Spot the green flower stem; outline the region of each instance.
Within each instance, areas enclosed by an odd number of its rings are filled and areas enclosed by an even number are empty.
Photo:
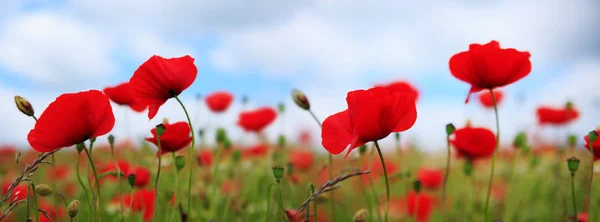
[[[441,213],[442,221],[445,221],[445,212],[446,192],[446,188],[448,180],[450,169],[451,154],[450,145],[450,135],[447,135],[446,139],[447,141],[447,151],[446,166],[444,178],[443,183],[441,209]]]
[[[573,217],[576,218],[577,218],[577,209],[576,204],[575,187],[575,173],[571,173],[571,188],[573,204]],[[588,215],[589,217],[589,213],[588,211]]]
[[[134,197],[135,187],[132,187],[131,191],[130,192],[130,196],[129,211],[131,216],[135,217],[135,215],[133,213],[133,201]]]
[[[114,144],[110,142],[111,156],[114,165],[117,169],[117,185],[120,201],[119,199],[120,204],[120,208],[121,212],[120,211],[121,217],[121,221],[123,222],[124,220],[124,210],[123,197],[121,194],[121,171],[120,167],[117,162],[114,153]]]
[[[156,209],[154,213],[155,213],[154,218],[158,218],[159,213],[158,212],[160,211],[158,207],[158,202],[159,184],[159,180],[161,171],[162,159],[162,155],[161,142],[159,133],[157,133],[158,156],[157,177],[156,175],[154,187],[155,191],[155,209]]]
[[[590,141],[589,147],[592,155],[591,159],[591,163],[590,176],[588,187],[588,202],[587,209],[588,207],[587,213],[588,211],[588,217],[589,221],[594,221],[592,218],[592,213],[591,209],[596,209],[592,207],[592,187],[594,171],[594,160],[595,160],[593,144]]]
[[[58,194],[56,193],[54,193],[53,197],[55,212],[55,218],[58,218],[58,210],[59,212],[58,205]],[[51,156],[51,162],[54,170],[56,170],[55,159],[55,155],[54,152]],[[56,180],[53,180],[52,183],[52,188],[54,192],[57,192]]]
[[[97,197],[95,205],[95,209],[96,213],[97,221],[100,221],[100,214],[101,198],[101,194],[98,175],[95,165],[91,156],[90,152],[84,147],[83,149],[86,153],[92,169],[94,176],[95,185],[96,187]],[[94,143],[90,141],[90,151],[92,148]]]
[[[334,198],[334,192],[329,192],[330,198],[329,204],[331,213],[331,219],[332,221],[336,221],[335,203]],[[328,153],[329,177],[330,180],[334,179],[333,178],[333,174],[334,170],[333,165],[333,155],[330,153]],[[312,110],[309,109],[308,111],[315,121],[317,122],[321,129],[322,129],[322,124],[321,122],[312,111]]]
[[[390,199],[390,188],[389,184],[388,175],[385,163],[381,150],[377,141],[374,141],[374,143],[377,149],[382,166],[384,173],[385,182],[386,186],[386,206],[385,210],[384,221],[387,222],[388,220],[389,201]]]
[[[277,187],[279,195],[278,204],[280,209],[279,210],[277,215],[279,216],[276,218],[282,222],[283,222],[283,217],[282,213],[284,210],[283,203],[283,199],[281,186],[280,182],[277,182]]]
[[[313,221],[316,222],[318,221],[317,212],[317,204],[313,202],[313,213],[312,218],[313,216]],[[309,198],[313,193],[314,195],[315,190],[314,185],[311,183],[309,183]],[[310,215],[310,211],[307,205],[306,215],[306,219],[308,220]]]
[[[32,189],[34,204],[35,214],[36,222],[39,222],[39,217],[38,206],[37,195],[35,191],[35,186],[33,182],[30,182],[31,189]]]
[[[190,127],[192,138],[192,144],[188,151],[189,153],[189,157],[188,161],[190,170],[189,173],[188,195],[188,200],[187,204],[188,210],[191,216],[192,206],[191,195],[193,176],[193,168],[194,164],[192,164],[194,160],[194,156],[195,138],[195,132],[193,128],[191,120],[187,110],[182,102],[177,95],[175,98],[179,103],[184,111]]]
[[[492,89],[489,90],[494,106],[495,115],[496,121],[496,146],[493,155],[491,165],[490,176],[489,178],[487,191],[486,200],[484,207],[484,221],[488,221],[488,212],[489,202],[491,194],[491,189],[494,175],[495,163],[496,157],[500,143],[500,132],[499,117],[497,103],[495,96]]]
[[[170,222],[173,217],[173,216],[177,210],[177,204],[179,201],[178,197],[180,196],[178,195],[179,189],[179,179],[180,181],[179,174],[179,169],[178,171],[176,167],[174,168],[175,170],[175,191],[173,195],[175,195],[175,203],[173,207],[173,210],[170,215],[168,221]],[[175,162],[176,157],[175,153],[171,153],[173,154],[173,162]]]
[[[270,207],[271,193],[272,187],[276,184],[270,184],[269,188],[268,186],[267,200],[267,204],[265,214],[265,222],[268,222],[270,217],[269,216]]]
[[[84,192],[84,196],[88,203],[90,212],[93,212],[93,204],[91,200],[91,198],[89,198],[88,193],[89,193],[81,178],[79,170],[80,160],[80,154],[78,151],[77,156],[76,164],[76,168],[75,170],[77,179],[80,185]]]

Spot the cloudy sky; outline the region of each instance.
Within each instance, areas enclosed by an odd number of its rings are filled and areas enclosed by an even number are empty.
[[[496,39],[504,46],[529,51],[532,55],[533,70],[528,77],[504,89],[508,96],[500,110],[503,141],[508,142],[517,130],[535,130],[535,107],[542,105],[562,106],[567,100],[573,101],[582,113],[581,118],[567,129],[581,136],[600,124],[600,89],[600,22],[600,2],[592,0],[564,1],[433,1],[428,5],[420,5],[407,1],[350,1],[322,0],[289,2],[272,0],[246,1],[242,0],[220,1],[188,0],[175,1],[141,0],[118,1],[60,0],[6,0],[0,8],[0,121],[3,127],[0,136],[0,143],[27,145],[26,136],[34,123],[16,110],[13,105],[13,95],[21,95],[30,100],[39,114],[61,93],[101,88],[127,81],[138,66],[154,54],[171,57],[189,54],[196,58],[199,73],[195,83],[181,95],[192,111],[197,126],[210,129],[219,126],[227,127],[234,136],[241,137],[241,131],[235,125],[242,95],[248,95],[250,107],[274,106],[280,102],[288,103],[288,112],[281,118],[266,131],[272,139],[282,130],[293,139],[303,128],[314,132],[315,145],[320,143],[319,129],[308,114],[293,106],[288,91],[296,87],[307,94],[317,115],[322,119],[345,108],[345,95],[349,90],[367,88],[375,84],[398,80],[409,80],[421,91],[421,98],[418,103],[419,117],[415,126],[403,137],[422,145],[423,149],[438,150],[444,148],[444,124],[452,122],[461,127],[468,118],[476,125],[493,127],[493,112],[484,109],[475,101],[465,105],[464,100],[470,86],[453,78],[448,69],[448,60],[455,53],[466,50],[470,43],[485,43]],[[163,107],[154,120],[149,121],[144,114],[135,114],[115,105],[114,110],[117,120],[114,131],[117,136],[147,137],[150,129],[165,117],[173,121],[186,120],[176,102],[170,101]],[[215,117],[208,112],[201,101],[195,101],[196,94],[205,95],[216,90],[229,90],[237,96],[236,104],[224,115]],[[555,136],[554,129],[537,129],[543,137]],[[253,136],[245,135],[242,140],[251,143]]]

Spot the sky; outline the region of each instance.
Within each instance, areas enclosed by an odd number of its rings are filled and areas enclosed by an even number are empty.
[[[150,0],[104,0],[4,0],[0,9],[0,121],[3,127],[0,134],[0,144],[14,144],[27,148],[26,136],[34,124],[33,120],[19,113],[14,106],[13,95],[20,95],[30,100],[39,115],[59,94],[113,86],[127,81],[139,66],[154,54],[166,57],[193,56],[199,71],[196,82],[180,96],[191,111],[196,128],[205,128],[209,137],[216,127],[225,127],[233,137],[248,145],[255,142],[254,136],[243,133],[235,124],[239,111],[243,109],[240,101],[243,95],[249,98],[248,109],[263,106],[275,106],[282,102],[287,104],[287,112],[265,131],[271,140],[283,132],[293,142],[301,130],[312,131],[315,149],[320,149],[320,130],[308,113],[294,106],[289,91],[296,87],[307,95],[316,114],[321,120],[346,108],[345,97],[347,92],[397,80],[409,81],[420,90],[417,124],[402,135],[405,143],[415,143],[426,151],[445,150],[445,125],[450,122],[461,128],[468,119],[476,126],[495,128],[493,111],[482,108],[475,100],[467,105],[464,101],[470,86],[454,78],[449,72],[448,61],[452,55],[468,49],[469,44],[498,40],[502,46],[530,52],[533,70],[526,78],[502,89],[507,97],[500,107],[501,139],[507,145],[518,131],[537,132],[543,139],[554,140],[558,129],[536,127],[535,110],[539,105],[562,106],[569,100],[581,111],[581,118],[561,131],[582,136],[600,124],[600,44],[600,3],[593,0],[559,1],[430,1],[426,4],[409,1],[345,1],[329,0],[285,1],[267,0],[247,1],[241,0],[219,1],[191,0],[170,1]],[[112,133],[118,138],[131,137],[139,139],[150,135],[149,131],[165,117],[173,122],[186,120],[184,113],[175,101],[169,101],[160,111],[155,119],[149,121],[145,113],[137,114],[112,104],[117,121]],[[224,114],[216,116],[208,111],[203,100],[197,100],[196,95],[206,95],[217,90],[228,90],[236,96],[235,104]],[[391,136],[384,143],[384,149],[391,149]]]

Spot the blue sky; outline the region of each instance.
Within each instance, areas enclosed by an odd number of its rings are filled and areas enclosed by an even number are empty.
[[[316,0],[292,3],[271,0],[249,1],[144,1],[8,0],[0,13],[0,103],[9,105],[15,93],[31,99],[39,112],[59,94],[93,88],[99,89],[128,80],[136,68],[153,54],[171,57],[189,54],[195,58],[199,71],[197,80],[184,94],[185,100],[192,105],[197,92],[204,95],[216,90],[229,90],[237,96],[248,95],[251,106],[274,105],[280,102],[290,103],[289,90],[298,87],[309,96],[318,115],[323,118],[345,108],[344,98],[347,91],[396,80],[408,80],[420,88],[419,120],[408,136],[431,150],[438,149],[444,139],[429,141],[425,135],[433,130],[443,137],[441,129],[448,121],[460,125],[468,119],[485,126],[491,126],[489,113],[475,103],[463,104],[469,86],[453,78],[448,71],[447,62],[452,54],[466,50],[470,43],[485,43],[493,39],[500,41],[501,45],[532,52],[533,71],[528,77],[506,88],[509,99],[503,105],[501,115],[511,117],[503,124],[507,142],[512,133],[522,128],[534,130],[534,108],[540,104],[559,105],[573,99],[584,115],[569,128],[574,133],[585,133],[600,123],[592,118],[598,111],[594,102],[600,95],[594,88],[600,77],[600,36],[596,27],[600,27],[600,4],[595,1],[526,1],[481,2],[477,3],[436,1],[428,5],[409,2]],[[0,136],[0,143],[22,143],[32,124],[21,119],[11,105],[0,108],[0,121],[19,127]],[[318,145],[318,130],[305,113],[291,107],[286,115],[285,133],[291,135],[303,128],[313,130]],[[133,115],[129,121],[135,127],[127,135],[144,136],[152,125],[143,115]],[[234,130],[239,104],[222,117],[223,125]],[[183,120],[176,106],[166,107],[163,116]],[[198,120],[200,124],[210,122],[211,116],[205,111]],[[279,133],[280,127],[272,127],[267,131],[272,138]],[[525,95],[526,104],[516,102],[518,95]],[[115,107],[115,113],[122,112],[121,107]],[[439,117],[440,112],[445,112],[444,118]]]

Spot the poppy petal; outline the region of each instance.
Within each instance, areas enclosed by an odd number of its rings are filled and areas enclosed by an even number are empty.
[[[322,135],[321,133],[323,147],[331,153],[334,154],[338,154],[342,152],[351,144],[352,140],[352,129],[350,125],[350,122],[348,110],[343,111],[332,115],[325,119],[322,125]]]

